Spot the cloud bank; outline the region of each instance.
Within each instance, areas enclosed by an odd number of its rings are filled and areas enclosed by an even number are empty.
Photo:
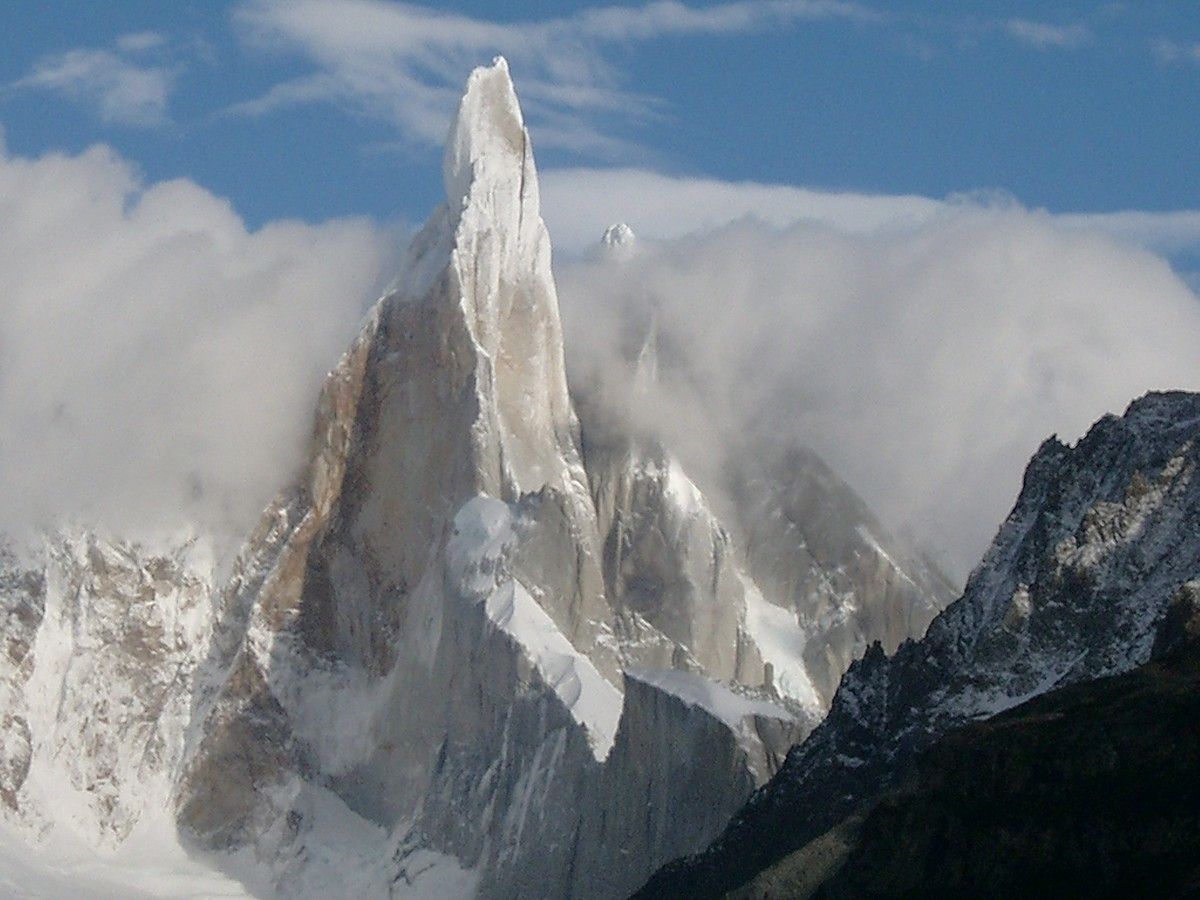
[[[1017,200],[1001,191],[979,192],[939,199],[915,195],[894,195],[822,191],[781,184],[724,181],[702,177],[674,175],[641,168],[559,168],[542,173],[543,211],[557,249],[574,256],[586,251],[609,224],[625,220],[638,234],[660,240],[698,234],[747,218],[781,228],[802,222],[821,224],[839,232],[866,233],[910,228],[967,209],[1020,209]],[[1101,233],[1169,257],[1200,254],[1200,210],[1152,211],[1127,210],[1114,212],[1054,214],[1053,223],[1065,229]]]
[[[671,441],[703,484],[722,463],[713,437],[778,432],[814,446],[893,525],[936,552],[958,576],[973,564],[1013,500],[1028,456],[1052,432],[1072,440],[1096,418],[1151,388],[1200,388],[1200,302],[1162,257],[1134,243],[1193,246],[1193,215],[1060,218],[1005,202],[834,194],[624,171],[567,170],[545,174],[542,194],[554,239],[577,251],[556,257],[572,376],[579,385],[618,378],[623,344],[655,314],[661,334],[663,382],[638,412]],[[147,184],[112,151],[99,146],[77,156],[16,157],[0,152],[0,421],[0,529],[76,518],[140,538],[192,526],[239,538],[302,461],[319,383],[355,333],[361,313],[390,278],[401,247],[401,235],[362,219],[312,225],[278,221],[251,233],[227,202],[186,180]],[[622,209],[649,240],[623,262],[580,253]]]
[[[1135,396],[1154,388],[1200,389],[1200,359],[1194,348],[1200,329],[1200,302],[1161,257],[1020,207],[987,208],[962,204],[905,227],[849,232],[813,222],[780,229],[749,221],[647,247],[629,260],[596,259],[560,266],[560,288],[574,379],[581,384],[612,382],[629,347],[629,329],[656,317],[660,336],[660,390],[641,394],[637,415],[679,449],[703,485],[717,483],[721,447],[750,436],[738,452],[754,453],[760,435],[791,436],[817,449],[890,524],[928,548],[960,579],[978,559],[1017,495],[1024,466],[1039,443],[1053,432],[1072,441],[1104,412],[1120,412]],[[618,382],[616,392],[627,399],[632,393]]]
[[[607,226],[620,220],[629,224],[637,234],[662,240],[698,234],[748,217],[779,228],[803,221],[818,222],[840,231],[861,232],[917,224],[940,214],[948,204],[941,201],[914,195],[878,195],[847,192],[824,192],[786,185],[745,182],[735,183],[700,177],[675,176],[639,168],[569,168],[546,171],[541,177],[544,198],[543,213],[557,248],[576,255],[591,246]]]
[[[355,331],[363,310],[390,267],[392,235],[367,221],[347,220],[311,226],[281,221],[250,233],[228,204],[186,179],[145,185],[130,166],[102,146],[75,156],[50,155],[34,160],[11,157],[0,148],[0,371],[0,528],[38,527],[64,518],[99,523],[120,533],[146,539],[189,526],[240,536],[293,473],[303,454],[319,383]]]

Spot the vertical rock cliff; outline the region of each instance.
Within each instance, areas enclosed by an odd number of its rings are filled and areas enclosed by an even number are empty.
[[[626,696],[620,670],[630,664],[692,667],[698,677],[736,678],[738,598],[711,596],[664,622],[607,591],[599,518],[579,448],[578,425],[566,387],[560,324],[532,153],[505,63],[472,74],[446,150],[446,201],[414,241],[395,290],[381,301],[325,388],[308,478],[273,508],[244,556],[207,669],[216,688],[197,702],[196,743],[178,794],[181,824],[211,849],[252,845],[276,866],[275,883],[301,889],[322,883],[317,857],[331,807],[374,832],[379,848],[376,879],[414,889],[450,870],[486,896],[614,895],[628,889],[676,846],[652,828],[650,854],[588,840],[583,823],[593,817],[644,817],[622,794],[646,786],[700,806],[706,826],[690,836],[693,845],[718,825],[720,811],[769,775],[784,743],[804,727],[794,706],[767,703],[771,751],[753,726],[711,715],[695,704],[639,716],[629,705],[669,703],[652,684]],[[713,778],[711,795],[688,793],[679,773],[696,766],[689,728],[720,747],[739,778]],[[617,776],[633,745],[659,745],[659,764],[624,786]],[[669,537],[689,556],[691,539],[676,532]],[[761,685],[762,664],[746,680]],[[730,624],[711,635],[714,618]]]

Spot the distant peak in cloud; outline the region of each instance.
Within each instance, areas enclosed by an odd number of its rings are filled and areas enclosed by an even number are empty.
[[[541,172],[544,214],[556,246],[569,253],[585,252],[611,223],[620,222],[643,238],[659,240],[712,230],[746,218],[781,227],[808,220],[855,232],[908,226],[928,219],[945,209],[942,201],[914,195],[873,195],[864,193],[819,191],[790,185],[725,181],[713,178],[670,175],[640,167],[547,169]]]
[[[617,258],[628,258],[636,252],[636,236],[632,228],[624,222],[618,222],[608,227],[602,235],[600,244],[602,252]]]
[[[588,252],[597,235],[616,220],[636,228],[639,235],[650,240],[672,239],[727,226],[740,220],[753,220],[779,228],[807,222],[850,234],[866,234],[909,230],[958,211],[1027,211],[1025,206],[1009,192],[996,188],[954,193],[944,198],[815,190],[786,184],[726,181],[714,178],[672,175],[645,168],[551,168],[541,172],[543,211],[557,249],[575,255]],[[1152,211],[1129,210],[1103,213],[1031,213],[1052,219],[1059,228],[1105,233],[1121,241],[1169,256],[1184,254],[1200,255],[1200,210]]]
[[[1056,432],[1071,440],[1105,411],[1121,411],[1132,398],[1154,388],[1200,388],[1200,365],[1192,337],[1200,331],[1200,301],[1161,258],[1090,228],[1064,227],[1051,215],[1018,207],[992,208],[959,204],[904,228],[851,232],[811,220],[781,229],[744,219],[715,230],[648,244],[634,259],[617,264],[600,254],[558,264],[571,377],[579,384],[601,385],[628,366],[631,323],[655,322],[659,390],[617,393],[637,404],[636,420],[664,436],[701,487],[719,483],[725,462],[713,433],[751,434],[763,426],[814,447],[892,527],[908,532],[962,578],[983,549],[1016,493],[1025,462],[1045,437]]]

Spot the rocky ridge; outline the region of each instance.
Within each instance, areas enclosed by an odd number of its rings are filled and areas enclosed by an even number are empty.
[[[900,783],[916,756],[953,728],[990,717],[1054,689],[1130,671],[1149,660],[1157,629],[1174,597],[1194,591],[1200,569],[1200,484],[1194,479],[1200,452],[1200,396],[1175,392],[1148,395],[1133,403],[1122,417],[1105,416],[1073,447],[1048,439],[1029,463],[1020,497],[960,599],[934,620],[923,640],[905,642],[890,659],[877,644],[847,672],[825,721],[789,757],[771,782],[757,792],[707,851],[664,867],[642,891],[640,896],[718,896],[748,882],[755,874],[841,823],[879,793]]]
[[[952,732],[921,753],[901,787],[774,866],[731,895],[736,898],[879,897],[977,895],[989,897],[1070,895],[1107,896],[1192,896],[1200,886],[1200,778],[1200,585],[1191,581],[1173,599],[1158,630],[1150,662],[1127,673],[1056,689],[992,718]]]

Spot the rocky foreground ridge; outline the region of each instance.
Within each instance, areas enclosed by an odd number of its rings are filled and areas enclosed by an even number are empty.
[[[8,822],[34,844],[63,831],[101,852],[118,852],[148,831],[176,829],[183,844],[260,896],[615,897],[626,895],[666,860],[701,849],[824,714],[841,672],[873,640],[893,647],[920,634],[950,593],[935,569],[900,549],[847,486],[803,448],[786,448],[768,469],[749,462],[736,474],[735,522],[723,523],[668,447],[625,426],[612,408],[582,426],[566,380],[562,334],[532,151],[505,62],[473,72],[445,150],[445,201],[414,240],[394,290],[379,302],[322,389],[307,469],[266,511],[227,575],[203,534],[153,549],[84,529],[64,530],[33,549],[13,547],[0,562],[0,606],[6,643],[0,662],[0,796]]]
[[[1139,769],[1130,754],[1155,715],[1190,716],[1194,662],[1061,694],[929,747],[947,733],[1057,689],[1094,682],[1145,666],[1171,609],[1192,608],[1200,586],[1200,394],[1154,393],[1133,402],[1122,417],[1105,416],[1073,447],[1046,441],[1029,464],[1020,496],[961,598],[936,618],[923,639],[906,643],[890,659],[876,646],[850,667],[826,718],[706,851],[666,866],[640,892],[639,897],[775,896],[776,877],[783,877],[787,897],[822,890],[821,897],[949,890],[989,863],[1026,888],[1087,867],[1096,847],[1062,859],[1060,869],[1038,856],[1038,840],[1068,852],[1072,832],[1054,817],[1072,814],[1027,809],[985,836],[966,826],[935,853],[921,843],[975,801],[998,816],[1007,796],[1015,805],[1031,797],[1020,792],[1084,792],[1101,789],[1096,765],[1112,765],[1114,792]],[[1187,820],[1176,801],[1148,794],[1143,799],[1162,814],[1161,822],[1142,817],[1131,825],[1123,849],[1117,834],[1080,832],[1117,854],[1088,877],[1112,891],[1135,876],[1152,877],[1155,835],[1164,860],[1172,853],[1188,854]],[[1188,721],[1172,720],[1154,725],[1177,739],[1178,757],[1163,765],[1180,775],[1180,797],[1194,795],[1194,749],[1187,745]],[[864,813],[881,793],[900,788],[921,758],[916,795]],[[1032,868],[1004,864],[982,845],[1010,839]],[[1026,785],[1029,758],[1052,760],[1061,777]],[[886,822],[912,831],[884,841],[875,826]],[[1111,724],[1117,730],[1100,748],[1081,747]],[[946,798],[978,778],[978,797]],[[1067,716],[1076,731],[1043,721],[1044,715]],[[1176,866],[1156,872],[1163,877],[1193,877]],[[1145,781],[1147,791],[1170,791],[1156,777]],[[1103,814],[1129,817],[1118,801]],[[1144,697],[1147,679],[1161,696]],[[941,817],[921,822],[915,809]],[[965,848],[974,845],[983,854],[973,860]]]
[[[738,898],[839,898],[939,896],[1195,896],[1200,887],[1200,626],[1200,592],[1184,591],[1173,605],[1190,607],[1192,634],[1179,641],[1158,642],[1150,663],[1123,674],[1059,688],[986,721],[954,731],[920,754],[905,784],[771,868],[731,896]]]

